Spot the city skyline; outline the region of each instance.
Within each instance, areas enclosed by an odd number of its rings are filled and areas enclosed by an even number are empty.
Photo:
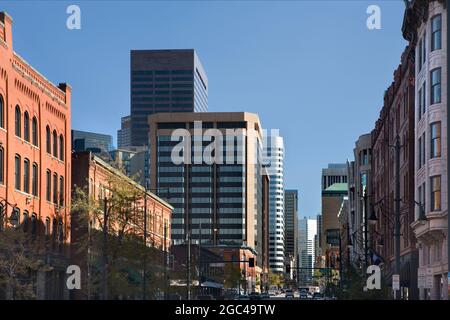
[[[72,127],[79,130],[99,132],[115,136],[120,124],[120,117],[128,115],[130,106],[129,85],[129,56],[132,49],[192,48],[197,50],[207,72],[210,84],[209,111],[241,111],[258,112],[266,129],[280,128],[286,144],[286,188],[299,189],[299,216],[313,216],[320,211],[320,169],[333,162],[345,162],[351,155],[355,131],[366,132],[377,118],[385,87],[390,83],[393,69],[399,64],[399,55],[407,44],[398,34],[401,28],[404,6],[402,2],[377,1],[339,4],[306,2],[262,3],[256,7],[247,3],[146,3],[142,2],[106,4],[99,2],[81,3],[82,29],[73,31],[65,27],[67,2],[56,3],[4,2],[4,7],[16,20],[14,48],[19,52],[23,52],[25,60],[46,74],[52,82],[65,77],[74,89]],[[330,138],[328,129],[316,134],[316,140],[308,141],[315,122],[309,119],[319,119],[323,128],[335,128],[335,122],[345,124],[350,113],[362,120],[348,129],[340,128]],[[383,14],[382,30],[369,31],[366,26],[368,4],[379,4]],[[43,31],[58,41],[58,46],[44,52],[35,49]],[[130,36],[126,31],[116,30],[113,34],[110,16],[118,16],[135,31]],[[340,49],[330,59],[327,47],[331,44]],[[318,24],[313,30],[307,26],[318,19],[328,23]],[[276,24],[266,24],[274,17],[284,17]],[[232,17],[235,23],[224,28],[225,20]],[[321,83],[316,87],[306,86],[306,81]],[[290,111],[273,113],[273,106]],[[354,99],[348,100],[348,89],[355,93]],[[108,96],[97,97],[97,92],[110,92]],[[209,26],[207,32],[200,32],[206,22]],[[84,113],[88,110],[94,114],[86,119]],[[39,29],[28,28],[32,24],[39,25]],[[323,118],[322,108],[330,115]],[[337,81],[340,73],[346,81]],[[379,54],[384,47],[389,54]],[[96,120],[100,116],[105,120],[100,123]],[[319,95],[324,96],[323,101],[315,98]],[[196,21],[201,15],[206,21]],[[324,89],[328,91],[326,95],[320,95]],[[334,76],[328,78],[326,70]],[[282,79],[281,85],[273,81]],[[287,37],[277,37],[282,32]],[[47,19],[40,20],[44,13]],[[117,39],[122,42],[117,48]]]

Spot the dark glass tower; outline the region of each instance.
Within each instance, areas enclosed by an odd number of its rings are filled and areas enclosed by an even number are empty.
[[[148,116],[154,113],[171,112],[207,112],[208,96],[208,82],[206,74],[198,57],[193,49],[181,50],[131,50],[131,144],[135,146],[148,145]]]

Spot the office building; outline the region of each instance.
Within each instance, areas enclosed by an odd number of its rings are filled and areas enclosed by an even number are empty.
[[[370,212],[370,202],[372,202],[371,174],[372,154],[372,134],[365,134],[360,136],[356,142],[353,151],[354,161],[348,161],[348,182],[349,186],[348,195],[348,208],[350,212],[346,216],[348,219],[348,227],[345,226],[349,232],[349,236],[353,245],[350,254],[350,259],[353,264],[359,271],[365,259],[365,245],[370,240],[365,238],[367,233],[368,238],[370,234],[365,232],[365,218],[366,210]],[[366,202],[363,200],[366,193]]]
[[[285,190],[285,204],[284,208],[285,232],[285,257],[292,257],[297,260],[298,246],[298,190]]]
[[[324,190],[336,183],[347,183],[347,164],[343,163],[331,163],[333,164],[328,164],[327,168],[322,169],[322,190]]]
[[[171,232],[174,245],[185,243],[189,235],[193,243],[201,243],[205,246],[220,248],[245,248],[256,257],[256,266],[263,278],[268,272],[268,187],[269,179],[263,166],[262,155],[263,139],[261,125],[257,115],[249,113],[160,113],[149,116],[150,134],[150,182],[152,190],[157,190],[162,195],[169,191],[170,202],[174,207]]]
[[[0,233],[8,228],[21,228],[33,239],[32,244],[15,242],[18,248],[22,247],[27,253],[26,257],[21,255],[20,250],[6,254],[2,251],[2,266],[11,266],[16,273],[11,277],[3,272],[0,287],[0,299],[23,299],[23,291],[13,293],[13,287],[4,284],[19,281],[21,289],[29,283],[30,295],[38,299],[68,299],[68,293],[66,285],[66,269],[69,264],[70,227],[71,221],[70,209],[71,205],[70,189],[71,183],[71,87],[65,83],[54,85],[13,50],[13,26],[12,19],[6,12],[0,12],[0,176]],[[46,266],[34,272],[23,272],[22,268],[28,268],[30,264],[38,264],[45,260]],[[48,49],[41,46],[45,43],[41,41],[35,43],[41,47],[34,49],[44,52]],[[9,240],[2,233],[2,240]]]
[[[131,116],[126,116],[121,118],[121,127],[122,128],[117,131],[117,141],[118,147],[119,149],[124,148],[131,146]]]
[[[208,100],[208,80],[204,69],[195,51],[190,49],[188,50],[131,50],[131,145],[136,146],[148,145],[148,116],[154,113],[169,112],[207,112]]]
[[[268,169],[270,177],[269,202],[269,265],[272,272],[280,273],[284,272],[284,266],[285,254],[284,249],[285,243],[284,198],[284,145],[282,137],[274,135],[269,135],[265,137],[266,149],[266,161],[265,165]]]
[[[98,133],[76,130],[72,130],[72,150],[76,152],[89,151],[98,154],[104,153],[106,154],[110,152],[113,148],[113,139],[111,135],[102,134]]]
[[[299,264],[298,281],[300,286],[304,286],[311,285],[313,280],[314,270],[311,268],[314,268],[315,247],[315,243],[314,243],[317,230],[317,220],[312,219],[306,218],[299,219],[299,229],[298,233],[299,237],[298,240]]]
[[[325,262],[325,267],[338,269],[339,253],[339,229],[338,214],[342,204],[344,197],[347,197],[348,191],[348,187],[347,183],[336,183],[322,191],[322,209],[321,240],[321,253],[322,257],[321,260]]]

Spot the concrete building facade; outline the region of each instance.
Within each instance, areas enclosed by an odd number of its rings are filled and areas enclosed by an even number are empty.
[[[416,206],[414,219],[411,224],[417,243],[419,254],[419,268],[432,275],[432,287],[420,288],[420,299],[448,299],[447,279],[448,265],[447,245],[448,231],[448,224],[447,181],[448,177],[447,122],[447,80],[448,76],[447,55],[447,29],[448,9],[445,1],[419,1],[415,0],[410,2],[406,8],[402,30],[404,38],[410,42],[410,46],[415,48],[415,107],[416,113],[415,120],[415,189],[412,193],[415,199],[421,206]],[[425,210],[425,219],[421,219],[421,207]]]

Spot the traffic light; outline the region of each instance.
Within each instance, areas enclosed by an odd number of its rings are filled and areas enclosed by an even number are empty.
[[[255,268],[255,259],[253,258],[249,258],[249,267],[253,268],[254,266]]]
[[[291,268],[292,267],[288,264],[287,266],[286,264],[286,273],[289,274],[290,274]]]

